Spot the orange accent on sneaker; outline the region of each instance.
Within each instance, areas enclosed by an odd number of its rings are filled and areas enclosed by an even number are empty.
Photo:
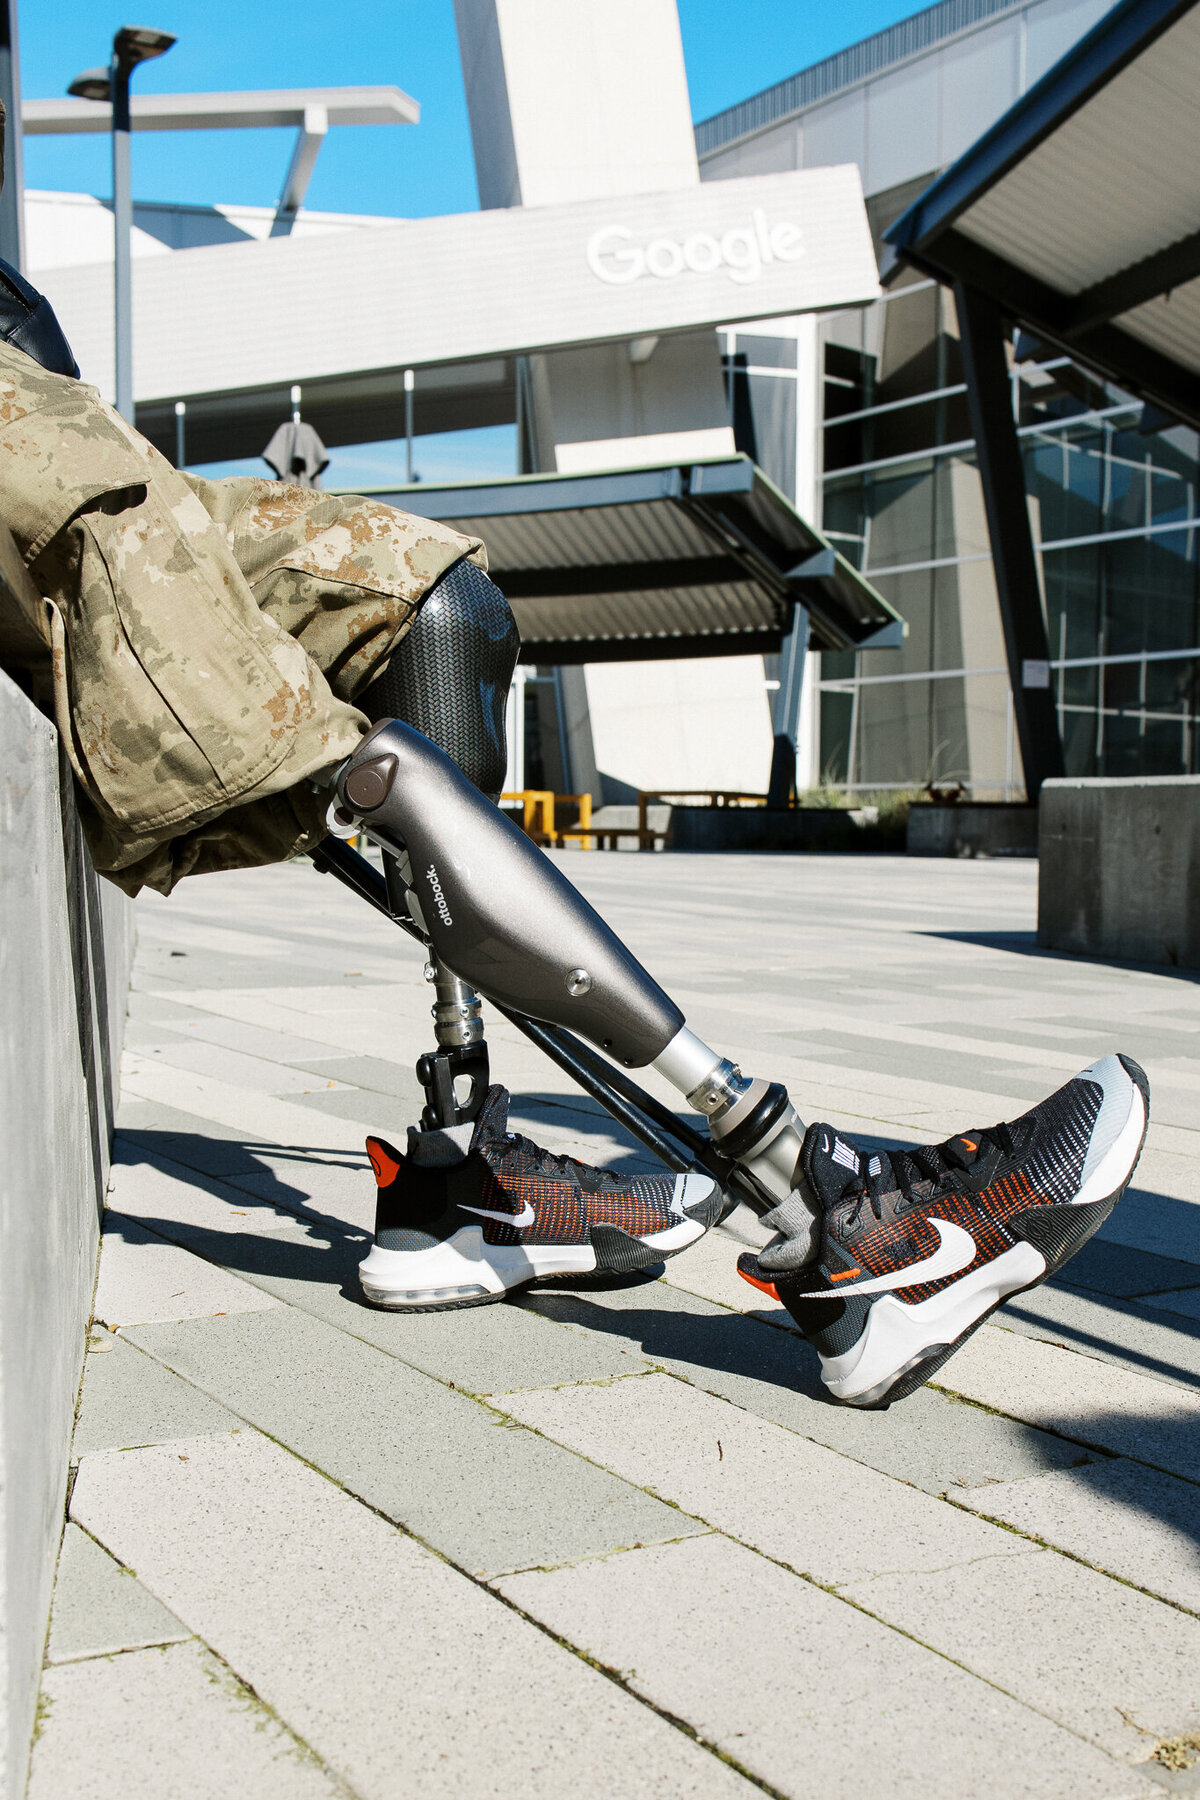
[[[782,1304],[776,1288],[773,1283],[760,1280],[738,1267],[737,1272],[747,1283],[767,1294],[778,1303]]]
[[[857,1265],[853,1268],[829,1275],[831,1283],[851,1278],[864,1272]]]
[[[975,1153],[978,1147],[977,1143],[964,1136],[959,1140],[964,1144],[968,1151]]]
[[[368,1137],[366,1141],[366,1150],[374,1172],[378,1187],[383,1188],[390,1185],[400,1171],[401,1164],[390,1150],[378,1140]]]

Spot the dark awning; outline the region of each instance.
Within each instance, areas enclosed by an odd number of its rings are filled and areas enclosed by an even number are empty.
[[[837,649],[899,645],[905,628],[899,616],[815,528],[806,523],[749,458],[740,455],[723,461],[581,475],[538,475],[448,487],[418,484],[376,495],[405,510],[445,522],[486,542],[492,575],[510,599],[523,640],[522,659],[532,663],[574,663],[778,651],[798,601],[808,609],[814,646]]]
[[[944,281],[959,281],[991,297],[1006,314],[1087,366],[1193,424],[1200,425],[1200,13],[1195,0],[1122,0],[884,234],[898,258]]]

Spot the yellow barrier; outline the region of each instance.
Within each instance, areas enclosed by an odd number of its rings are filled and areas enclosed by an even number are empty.
[[[585,849],[594,849],[593,834],[589,830],[592,814],[592,797],[591,793],[573,794],[556,794],[551,790],[526,790],[502,792],[501,803],[519,803],[522,807],[522,828],[537,844],[552,847],[567,840],[580,839]],[[560,804],[574,804],[578,810],[578,824],[561,830],[556,823],[556,807]]]

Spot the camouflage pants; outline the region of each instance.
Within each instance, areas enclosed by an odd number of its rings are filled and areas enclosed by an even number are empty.
[[[144,884],[167,893],[184,874],[262,864],[297,854],[321,838],[327,798],[310,780],[352,751],[368,726],[353,700],[384,667],[428,587],[464,555],[486,566],[480,542],[363,497],[336,496],[253,477],[211,482],[181,475],[82,384],[46,373],[9,346],[0,345],[0,521],[10,529],[41,599],[0,601],[0,657],[55,717],[75,775],[95,866],[131,894]]]

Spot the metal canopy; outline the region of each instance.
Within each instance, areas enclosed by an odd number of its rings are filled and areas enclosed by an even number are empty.
[[[778,651],[798,603],[808,609],[814,645],[833,649],[897,646],[906,628],[898,615],[813,526],[808,525],[748,457],[585,475],[539,475],[450,487],[407,486],[376,495],[409,512],[441,521],[486,542],[492,574],[511,602],[522,637],[523,662],[558,664]]]
[[[895,255],[883,279],[896,273],[897,259],[988,295],[1006,316],[1017,319],[1037,336],[1191,424],[1200,424],[1200,10],[1195,0],[1123,0],[884,234]]]

